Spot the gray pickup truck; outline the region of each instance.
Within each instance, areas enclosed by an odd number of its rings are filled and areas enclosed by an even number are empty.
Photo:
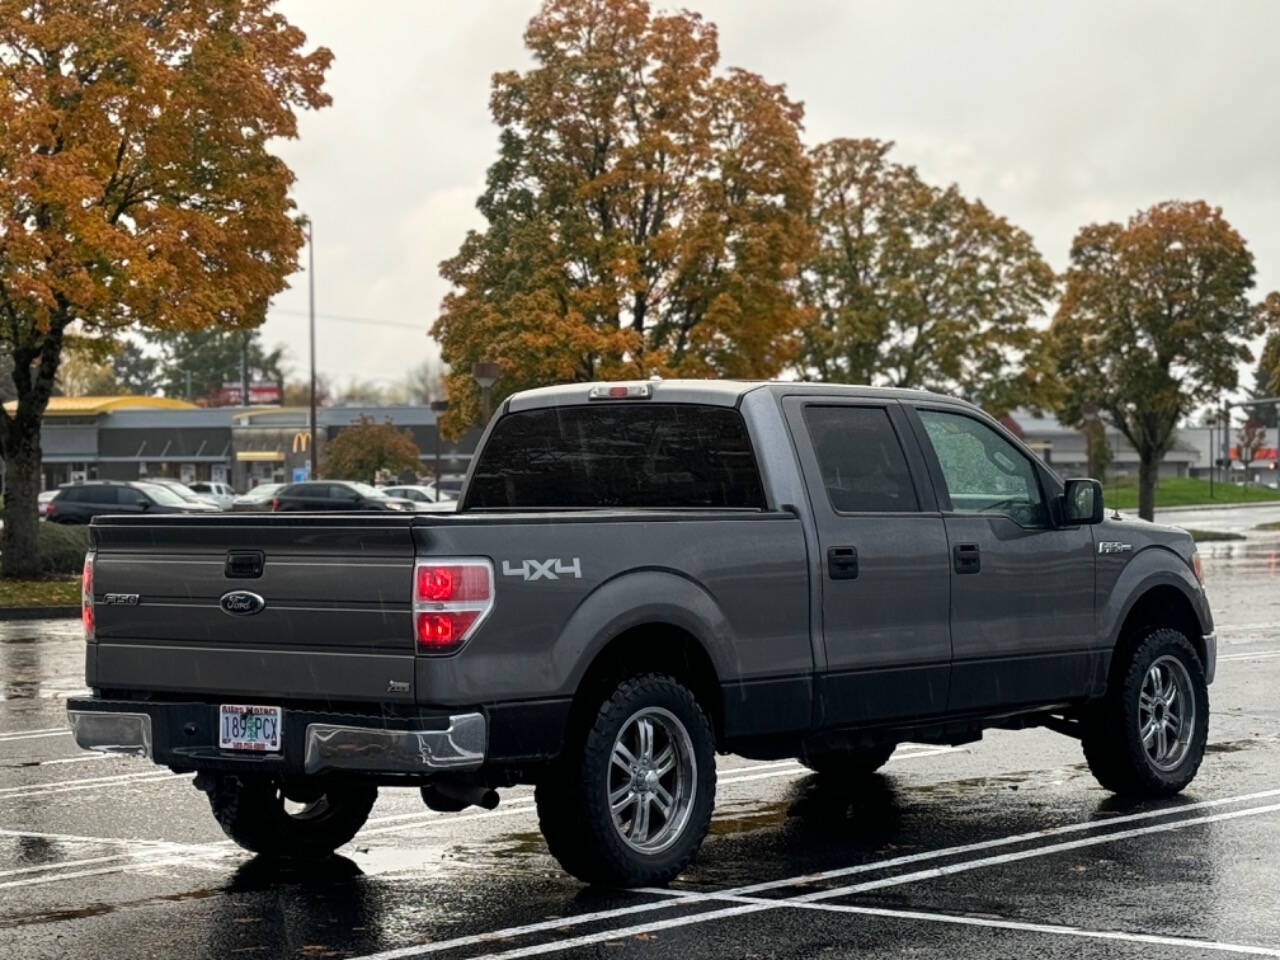
[[[93,521],[83,586],[89,696],[69,702],[69,720],[81,747],[143,755],[178,772],[194,772],[224,830],[247,849],[274,855],[324,855],[350,840],[368,817],[379,786],[415,786],[436,811],[497,803],[496,788],[531,782],[548,847],[568,871],[589,882],[632,885],[666,882],[687,866],[707,832],[714,802],[717,751],[764,759],[797,757],[823,777],[854,778],[878,769],[901,741],[961,745],[989,729],[1042,726],[1081,739],[1089,766],[1105,789],[1142,796],[1174,793],[1193,779],[1204,753],[1216,643],[1194,544],[1183,530],[1104,516],[1101,488],[1093,479],[1062,480],[1005,428],[970,404],[924,392],[813,384],[661,381],[567,385],[511,395],[487,427],[455,514],[104,516]]]

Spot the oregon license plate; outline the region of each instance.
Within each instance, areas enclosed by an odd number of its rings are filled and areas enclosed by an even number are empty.
[[[274,706],[244,705],[230,705],[224,704],[220,706],[219,749],[262,752],[279,752],[282,748],[282,708]]]

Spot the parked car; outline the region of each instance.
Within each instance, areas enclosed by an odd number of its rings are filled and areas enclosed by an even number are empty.
[[[38,504],[37,508],[39,517],[43,519],[47,517],[49,511],[53,500],[60,492],[60,488],[58,489],[41,491],[38,495]]]
[[[243,494],[234,497],[230,510],[235,511],[266,511],[272,509],[272,500],[276,493],[287,485],[283,483],[262,483]]]
[[[165,487],[187,502],[211,504],[217,506],[219,505],[210,497],[196,492],[189,486],[181,481],[164,477],[146,477],[144,482]]]
[[[457,496],[440,489],[433,483],[418,485],[393,485],[380,488],[384,494],[388,496],[412,501],[416,509],[420,510],[429,506],[444,505],[456,502]]]
[[[229,484],[217,482],[200,481],[188,485],[190,490],[196,494],[213,502],[223,510],[230,509],[236,496],[235,492]]]
[[[389,497],[375,487],[361,482],[336,480],[319,480],[288,485],[275,493],[272,502],[272,511],[413,511],[413,501]]]
[[[102,693],[69,701],[70,724],[81,747],[146,754],[175,772],[194,772],[222,828],[244,848],[270,855],[325,855],[353,838],[370,813],[379,785],[415,784],[436,811],[497,804],[495,788],[530,782],[549,851],[582,880],[641,887],[672,880],[690,861],[710,826],[719,751],[757,759],[798,758],[824,778],[851,782],[886,763],[898,743],[968,744],[990,729],[1046,728],[1081,740],[1087,765],[1105,789],[1137,798],[1173,795],[1194,779],[1204,753],[1217,643],[1194,540],[1182,529],[1103,516],[1102,486],[1093,479],[1060,479],[1016,436],[971,404],[927,392],[820,384],[669,381],[558,386],[511,395],[487,430],[458,513],[264,518],[110,517],[95,521],[86,575],[87,685]]]
[[[87,523],[96,517],[109,514],[132,514],[211,513],[219,512],[217,507],[207,502],[184,500],[166,486],[138,481],[88,481],[61,487],[51,502],[46,518],[53,522],[73,524]]]

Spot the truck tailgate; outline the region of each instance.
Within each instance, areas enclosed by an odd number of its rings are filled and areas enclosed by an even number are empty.
[[[94,556],[95,637],[87,658],[87,683],[100,690],[137,690],[297,700],[413,702],[414,643],[410,602],[414,549],[407,515],[275,515],[99,518],[90,529]]]

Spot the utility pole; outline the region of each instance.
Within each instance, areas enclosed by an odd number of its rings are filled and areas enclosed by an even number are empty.
[[[315,308],[315,279],[313,229],[311,219],[308,215],[305,219],[307,234],[308,256],[309,312],[310,400],[309,425],[310,435],[309,446],[310,462],[309,479],[316,479],[319,475],[319,465],[316,422],[317,416],[316,397]]]
[[[241,331],[240,358],[241,400],[241,406],[248,407],[250,403],[250,390],[248,366],[248,331]]]
[[[435,412],[435,437],[434,470],[436,486],[436,495],[438,501],[440,489],[439,485],[442,477],[441,462],[441,442],[440,419],[442,414],[448,410],[448,400],[432,400],[429,405],[431,410]]]

